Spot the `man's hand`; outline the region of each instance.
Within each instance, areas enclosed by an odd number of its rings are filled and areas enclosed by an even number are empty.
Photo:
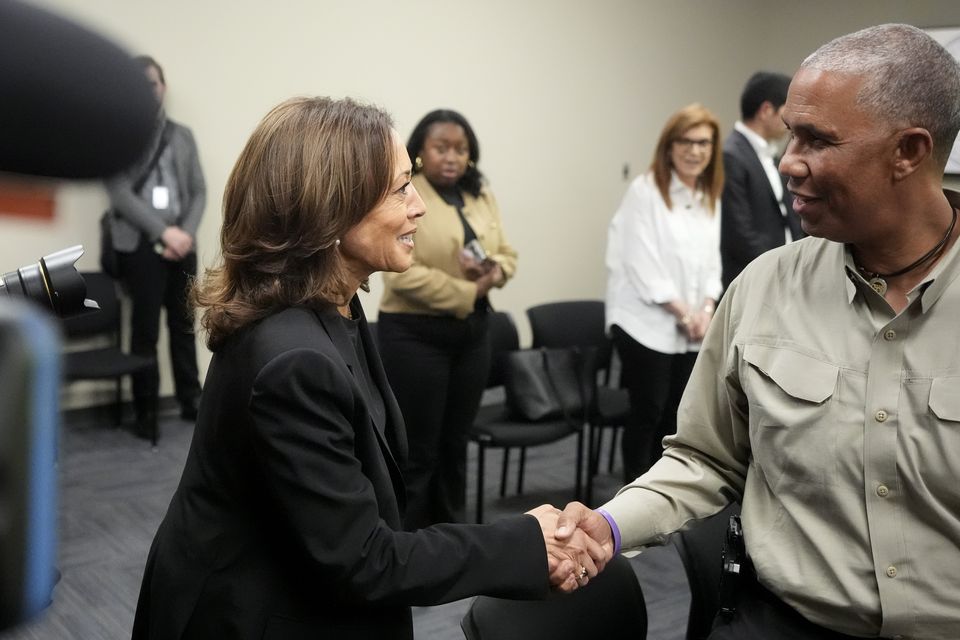
[[[557,540],[564,541],[574,536],[579,531],[584,533],[604,550],[608,558],[612,556],[615,544],[612,531],[606,519],[599,513],[578,502],[570,502],[558,517],[557,526],[554,536]]]
[[[587,584],[591,578],[601,571],[612,554],[581,531],[575,531],[563,541],[558,540],[554,535],[560,511],[551,505],[543,505],[526,513],[535,516],[540,524],[546,548],[551,585],[558,590],[567,593]]]
[[[165,229],[161,235],[161,240],[165,248],[174,254],[176,260],[181,260],[189,254],[193,247],[193,238],[187,233],[177,226],[170,226]],[[164,256],[166,259],[167,253],[165,250]]]

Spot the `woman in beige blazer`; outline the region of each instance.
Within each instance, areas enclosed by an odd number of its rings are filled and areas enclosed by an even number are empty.
[[[517,255],[504,236],[498,206],[478,170],[479,148],[475,134],[463,115],[449,110],[435,110],[426,115],[413,130],[407,145],[415,172],[412,182],[427,207],[415,236],[413,264],[407,272],[384,274],[385,291],[380,306],[378,333],[384,365],[408,428],[410,451],[404,473],[409,501],[404,525],[411,531],[438,522],[464,521],[467,431],[476,415],[490,365],[490,352],[487,334],[488,294],[493,287],[502,287],[515,272]]]

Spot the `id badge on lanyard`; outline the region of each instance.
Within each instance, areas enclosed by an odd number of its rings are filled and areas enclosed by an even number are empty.
[[[152,188],[152,204],[155,209],[166,210],[170,204],[170,194],[168,186],[161,186],[159,185]]]

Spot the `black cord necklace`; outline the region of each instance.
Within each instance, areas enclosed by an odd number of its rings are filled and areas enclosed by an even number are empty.
[[[886,280],[890,278],[899,276],[907,273],[930,261],[939,255],[945,247],[955,227],[958,216],[958,212],[956,208],[952,208],[952,220],[945,234],[937,244],[930,250],[918,259],[906,267],[891,273],[884,274],[877,272],[868,271],[863,267],[857,264],[857,268],[868,282],[871,287],[880,295],[884,295],[888,288]]]

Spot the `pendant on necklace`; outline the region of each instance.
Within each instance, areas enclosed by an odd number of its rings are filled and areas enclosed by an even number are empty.
[[[883,296],[887,290],[887,285],[884,279],[877,277],[872,277],[868,282],[872,289],[879,295]]]

